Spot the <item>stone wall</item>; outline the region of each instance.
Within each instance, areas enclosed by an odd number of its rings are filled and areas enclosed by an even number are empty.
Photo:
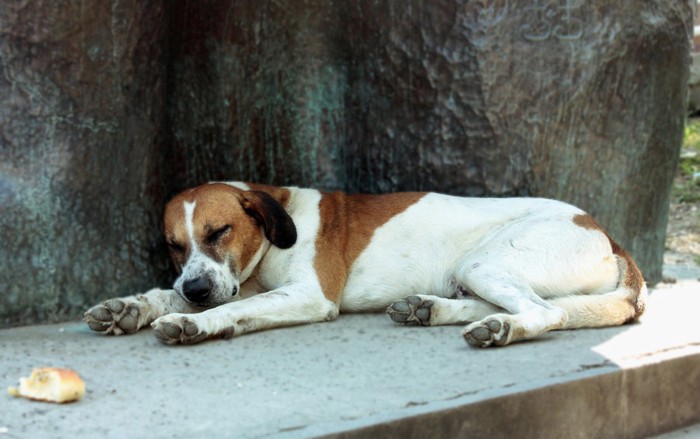
[[[660,278],[669,191],[682,135],[693,6],[692,0],[656,0],[630,6],[626,2],[534,0],[516,5],[510,0],[461,2],[453,0],[321,1],[202,0],[93,2],[60,0],[0,5],[0,210],[1,270],[0,325],[70,319],[95,301],[173,280],[159,234],[161,210],[166,199],[182,188],[214,179],[238,179],[370,192],[418,189],[478,196],[532,195],[564,199],[591,211],[634,254],[651,283]]]
[[[127,293],[159,280],[168,264],[158,250],[160,211],[164,201],[161,158],[164,148],[165,60],[164,56],[165,12],[162,2],[137,0],[115,1],[47,1],[3,2],[0,6],[0,262],[0,325],[66,320],[80,315],[86,305],[111,295]]]

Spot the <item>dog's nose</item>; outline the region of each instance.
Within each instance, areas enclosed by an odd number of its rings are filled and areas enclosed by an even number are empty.
[[[188,280],[183,283],[183,292],[185,297],[192,302],[200,303],[206,300],[209,296],[211,292],[211,284],[208,277],[199,277]]]

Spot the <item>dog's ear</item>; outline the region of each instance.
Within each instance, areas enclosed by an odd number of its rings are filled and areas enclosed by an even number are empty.
[[[245,211],[257,221],[263,228],[265,235],[270,241],[274,245],[282,249],[286,249],[291,247],[295,244],[297,237],[296,228],[292,219],[287,213],[282,205],[276,200],[265,192],[259,191],[246,191],[241,203]]]

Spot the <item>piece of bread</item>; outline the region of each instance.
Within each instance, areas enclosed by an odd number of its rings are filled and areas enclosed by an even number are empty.
[[[11,387],[7,391],[12,395],[42,401],[61,403],[75,401],[81,398],[85,392],[85,384],[75,371],[69,369],[61,368],[46,367],[34,369],[30,377],[26,378],[20,378],[19,388]]]

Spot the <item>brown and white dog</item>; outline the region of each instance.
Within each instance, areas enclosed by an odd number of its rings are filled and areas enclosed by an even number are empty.
[[[588,214],[573,206],[553,200],[529,198],[493,199],[456,197],[432,193],[398,193],[382,195],[347,195],[341,192],[325,193],[310,189],[233,182],[208,184],[179,193],[164,209],[164,235],[179,274],[172,290],[153,289],[143,294],[108,300],[85,312],[85,320],[92,330],[107,334],[132,333],[150,324],[157,338],[166,344],[195,343],[210,338],[236,336],[261,329],[331,320],[341,312],[386,310],[393,321],[408,325],[466,324],[461,334],[472,346],[504,345],[552,330],[618,325],[634,320],[644,312],[647,291],[642,275],[633,261]]]

